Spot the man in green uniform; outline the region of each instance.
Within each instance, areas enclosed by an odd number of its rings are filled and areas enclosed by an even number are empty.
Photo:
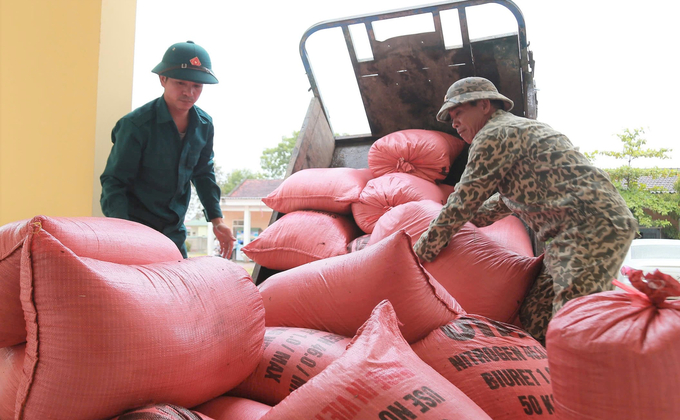
[[[187,253],[185,244],[186,234],[184,220],[190,200],[192,182],[205,209],[206,218],[212,223],[215,235],[220,244],[222,257],[229,257],[235,239],[229,227],[224,223],[220,205],[220,189],[215,180],[213,157],[213,143],[214,129],[211,117],[195,105],[202,91],[203,85],[219,83],[212,71],[210,58],[206,50],[191,41],[172,45],[166,52],[161,62],[152,71],[158,75],[165,92],[162,96],[136,109],[119,120],[111,133],[113,146],[104,171],[100,178],[102,187],[101,204],[105,216],[136,221],[162,232],[176,244],[186,259]]]
[[[478,77],[468,77],[455,82],[449,89],[437,117],[439,121],[450,123],[470,146],[468,160],[464,173],[439,215],[414,245],[415,252],[423,261],[432,261],[449,242],[450,238],[468,221],[478,226],[485,226],[513,213],[535,231],[539,240],[547,242],[543,268],[520,308],[520,319],[523,325],[534,337],[543,342],[550,318],[568,301],[579,296],[612,289],[611,282],[622,262],[636,232],[637,224],[624,201],[605,172],[593,166],[586,157],[576,150],[568,138],[544,123],[516,116],[508,112],[514,105],[512,101],[499,93],[489,80]]]

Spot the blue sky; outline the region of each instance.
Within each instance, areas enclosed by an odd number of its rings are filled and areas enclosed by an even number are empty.
[[[150,70],[160,61],[166,48],[173,43],[191,39],[209,51],[220,84],[206,86],[198,105],[212,115],[216,125],[215,151],[217,163],[227,171],[242,168],[258,170],[260,153],[301,127],[311,95],[299,52],[299,41],[307,29],[320,21],[431,3],[417,0],[344,0],[340,2],[321,2],[317,0],[261,1],[256,9],[245,2],[225,2],[221,0],[137,0],[138,9],[135,54],[135,68],[132,106],[137,107],[163,93],[157,78]],[[679,6],[665,0],[649,0],[643,3],[626,0],[572,0],[568,2],[553,0],[515,0],[525,17],[528,39],[536,61],[535,80],[538,90],[538,118],[564,133],[583,151],[621,149],[616,135],[626,128],[645,128],[649,148],[674,148],[671,160],[647,160],[637,162],[636,166],[680,167],[680,150],[674,102],[680,97],[680,89],[675,77],[680,60],[671,50],[676,22],[672,22]],[[362,122],[351,114],[332,116],[335,132],[361,131]],[[479,24],[480,31],[497,29],[501,24],[492,18]],[[599,158],[595,163],[602,167],[618,166],[623,163]],[[319,68],[326,58],[320,57]]]

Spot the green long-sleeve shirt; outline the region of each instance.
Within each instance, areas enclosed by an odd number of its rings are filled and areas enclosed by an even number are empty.
[[[190,111],[189,122],[184,140],[180,138],[180,134],[169,112],[164,99],[160,97],[136,109],[119,120],[112,131],[113,146],[104,171],[100,178],[102,187],[101,204],[105,216],[137,221],[165,233],[175,230],[184,231],[183,224],[191,193],[190,182],[194,183],[200,200],[206,211],[208,220],[223,216],[220,207],[220,189],[215,180],[213,157],[213,143],[214,129],[211,117],[195,105]]]

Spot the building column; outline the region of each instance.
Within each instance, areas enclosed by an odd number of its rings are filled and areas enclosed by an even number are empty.
[[[213,224],[210,222],[208,222],[206,235],[207,233],[207,255],[209,256],[213,256],[214,244],[214,240],[215,238],[213,228]]]
[[[244,246],[250,243],[251,239],[250,237],[251,231],[251,212],[249,207],[245,205],[244,214],[244,229],[243,244]]]
[[[118,120],[132,110],[132,98],[136,17],[136,0],[102,0],[99,60],[97,93],[96,122],[94,137],[94,166],[92,180],[92,216],[103,216],[100,204],[101,189],[100,176],[105,168],[112,147],[111,136],[111,131]]]

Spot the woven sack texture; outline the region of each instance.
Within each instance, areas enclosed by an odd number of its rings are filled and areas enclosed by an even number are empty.
[[[401,328],[402,333],[409,343],[418,340],[464,311],[445,289],[423,269],[413,251],[410,239],[402,230],[379,242],[360,251],[314,262],[275,274],[258,286],[264,300],[266,325],[317,329],[348,337],[354,336],[357,330],[369,316],[373,308],[384,299],[390,300],[403,324]]]
[[[369,181],[359,197],[359,201],[352,204],[351,209],[356,224],[366,233],[372,233],[374,227],[379,218],[392,208],[402,204],[414,201],[431,200],[442,204],[446,202],[446,197],[438,186],[432,182],[415,176],[403,173],[394,173],[375,178]]]
[[[361,327],[344,354],[323,371],[270,410],[261,420],[296,419],[300,418],[313,419],[413,419],[426,420],[459,419],[482,420],[491,418],[461,391],[420,359],[411,349],[400,333],[399,322],[389,301],[385,301],[378,304],[368,319]]]
[[[269,226],[253,241],[240,249],[251,259],[262,266],[275,270],[287,270],[311,262],[347,253],[347,245],[362,233],[350,217],[328,212],[301,210],[286,214]]]
[[[480,316],[468,314],[460,317],[433,331],[424,339],[412,345],[413,351],[424,361],[461,390],[486,412],[493,420],[518,420],[538,417],[542,418],[554,416],[555,411],[547,353],[542,345],[525,332],[510,325],[491,320]]]
[[[368,164],[374,176],[378,177],[390,173],[407,173],[432,182],[445,179],[453,162],[465,147],[465,142],[447,133],[432,130],[412,129],[407,129],[388,134],[374,142],[369,149],[368,158]]]
[[[342,214],[351,214],[350,204],[357,201],[366,183],[373,177],[369,169],[339,168],[310,168],[293,173],[275,190],[262,200],[266,205],[276,211],[283,213],[288,213],[299,210],[319,210]]]
[[[14,222],[0,227],[0,321],[0,347],[12,346],[26,341],[26,329],[20,299],[20,276],[21,250],[27,235],[37,229],[48,232],[77,255],[122,264],[145,264],[157,262],[182,260],[182,256],[173,242],[162,234],[148,227],[135,222],[112,218],[92,217],[66,218],[37,216],[32,219]]]
[[[77,256],[48,232],[39,229],[28,236],[22,250],[21,299],[27,325],[27,339],[23,375],[17,391],[16,419],[78,419],[83,420],[108,418],[151,402],[162,401],[184,407],[192,407],[224,393],[238,384],[250,374],[261,358],[264,333],[264,317],[262,299],[247,272],[235,263],[220,258],[206,257],[144,265],[123,265]]]
[[[243,382],[228,393],[231,395],[252,399],[272,406],[277,404],[343,354],[351,339],[349,338],[318,330],[287,327],[267,327],[264,340],[265,344],[264,353],[259,364],[253,373]]]

